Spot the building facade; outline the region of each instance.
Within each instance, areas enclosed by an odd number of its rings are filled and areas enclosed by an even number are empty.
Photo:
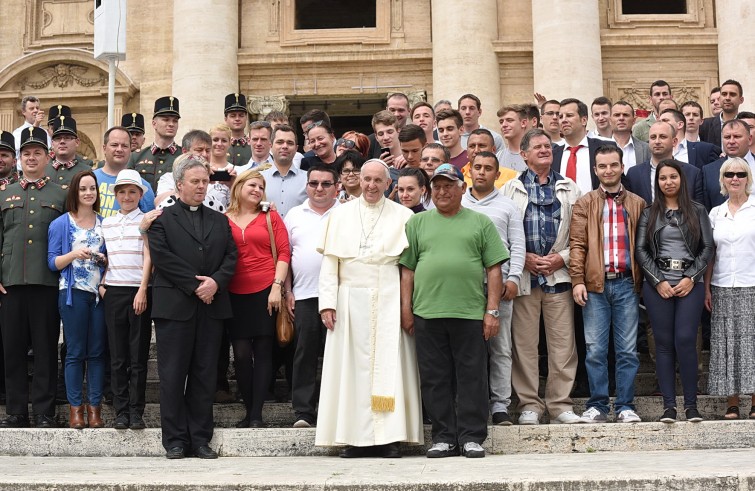
[[[315,107],[326,109],[338,127],[363,127],[366,118],[384,106],[387,93],[405,92],[411,101],[449,99],[453,101],[469,91],[483,99],[482,123],[497,129],[496,111],[502,104],[532,101],[534,91],[557,100],[571,95],[588,102],[600,95],[627,100],[638,108],[647,109],[649,83],[660,78],[669,81],[676,101],[697,100],[707,109],[708,92],[723,79],[737,78],[746,90],[755,87],[755,39],[744,33],[755,32],[755,5],[749,0],[672,0],[661,2],[634,0],[157,0],[128,2],[127,59],[119,63],[116,76],[115,121],[125,112],[142,112],[149,122],[155,98],[171,94],[181,99],[180,135],[192,128],[206,129],[223,119],[223,96],[238,91],[248,95],[250,112],[259,118],[271,110],[284,110],[294,118]],[[0,128],[10,130],[21,124],[20,101],[23,95],[37,95],[45,110],[58,103],[71,106],[82,138],[83,153],[101,155],[101,137],[107,126],[107,65],[92,58],[94,0],[4,0],[0,20]]]

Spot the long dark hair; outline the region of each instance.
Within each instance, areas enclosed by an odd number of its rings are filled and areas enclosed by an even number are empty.
[[[680,223],[686,223],[687,228],[692,239],[692,243],[698,243],[700,238],[701,233],[698,213],[689,195],[686,177],[682,169],[682,163],[673,159],[667,159],[660,162],[656,169],[654,184],[655,196],[653,203],[651,204],[647,232],[647,239],[650,244],[653,240],[654,226],[659,216],[665,214],[667,210],[665,195],[661,191],[659,183],[660,170],[666,167],[670,167],[677,171],[680,177],[680,184],[677,198],[679,207],[680,217]]]
[[[98,214],[100,210],[100,202],[99,187],[97,184],[97,178],[93,171],[89,170],[87,171],[81,171],[74,175],[69,185],[66,201],[66,209],[70,212],[77,213],[79,208],[79,189],[81,180],[85,177],[89,177],[93,178],[95,182],[96,192],[95,202],[93,204],[93,211]]]
[[[417,181],[420,187],[425,187],[425,194],[421,198],[420,203],[426,206],[430,203],[430,179],[426,171],[420,168],[404,167],[399,171],[398,180],[402,177],[414,177]],[[396,187],[398,184],[396,181]]]

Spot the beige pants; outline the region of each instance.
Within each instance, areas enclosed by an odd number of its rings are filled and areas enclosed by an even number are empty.
[[[574,332],[573,315],[574,304],[571,290],[557,294],[546,294],[539,288],[533,288],[530,295],[514,298],[512,322],[512,385],[520,400],[520,411],[534,411],[541,415],[547,407],[550,416],[555,417],[565,411],[573,411],[570,395],[574,382],[577,366],[577,357]],[[541,311],[544,319],[548,356],[549,371],[545,391],[545,402],[538,395],[539,380],[538,355],[539,331],[539,323]]]

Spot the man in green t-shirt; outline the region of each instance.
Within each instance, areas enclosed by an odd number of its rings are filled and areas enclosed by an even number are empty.
[[[499,327],[498,308],[503,286],[500,264],[509,259],[509,254],[491,220],[486,215],[461,207],[461,200],[466,188],[462,173],[450,164],[442,164],[435,171],[431,180],[432,198],[436,209],[414,215],[405,226],[409,245],[401,257],[401,320],[403,328],[415,332],[422,395],[428,415],[432,421],[432,446],[427,453],[429,458],[459,455],[459,450],[468,457],[485,457],[485,452],[481,445],[487,435],[488,396],[486,340],[497,334]],[[453,379],[455,372],[457,397],[454,401]]]

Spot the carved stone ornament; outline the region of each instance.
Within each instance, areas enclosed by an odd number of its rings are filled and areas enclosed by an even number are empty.
[[[59,63],[39,70],[33,78],[25,77],[18,81],[20,89],[24,90],[28,87],[37,90],[42,89],[52,84],[53,87],[64,88],[77,84],[83,87],[90,87],[107,84],[108,78],[106,73],[100,73],[97,78],[89,78],[84,76],[87,72],[89,68],[80,65]]]
[[[648,87],[620,87],[618,99],[628,102],[636,109],[652,110],[649,102]],[[675,101],[700,101],[700,96],[701,86],[677,86],[672,84],[672,91]]]
[[[248,96],[248,109],[250,113],[264,117],[272,111],[280,111],[288,114],[288,102],[285,96],[281,95],[276,96]]]
[[[409,102],[409,108],[413,107],[416,103],[421,102],[427,102],[427,93],[424,89],[419,91],[413,91],[406,94],[408,98]]]

